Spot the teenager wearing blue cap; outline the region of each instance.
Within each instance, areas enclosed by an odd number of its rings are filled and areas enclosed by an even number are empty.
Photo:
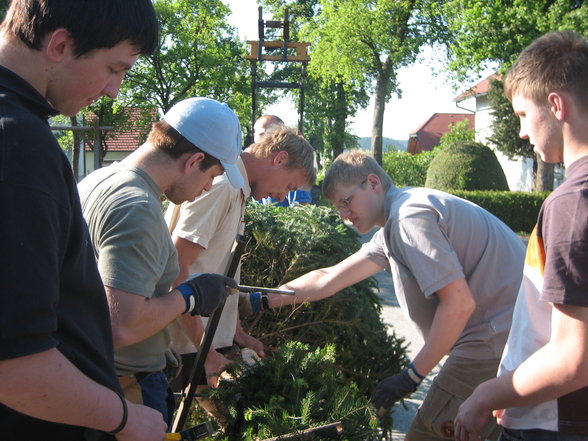
[[[237,287],[234,280],[215,274],[198,274],[170,291],[179,270],[177,254],[162,213],[161,194],[175,204],[192,200],[211,187],[213,178],[225,172],[232,186],[238,188],[244,184],[236,164],[241,152],[241,128],[237,117],[227,105],[208,98],[190,98],[178,103],[165,114],[162,120],[154,124],[146,142],[123,161],[93,172],[78,185],[84,216],[87,221],[110,307],[115,350],[115,366],[126,398],[159,410],[169,424],[173,415],[174,402],[164,370],[170,340],[166,326],[183,314],[191,315],[210,315],[227,295],[227,286]]]

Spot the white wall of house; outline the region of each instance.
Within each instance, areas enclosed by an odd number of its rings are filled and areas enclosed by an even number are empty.
[[[511,191],[532,191],[533,187],[533,160],[530,158],[524,158],[512,160],[499,151],[493,149],[504,171],[509,187]],[[476,141],[493,148],[487,141],[488,137],[492,135],[492,120],[491,109],[487,95],[481,95],[474,98],[468,99],[470,106],[475,106],[475,121],[476,133],[475,137]],[[463,107],[468,107],[467,104]],[[471,102],[475,100],[475,103]]]
[[[92,152],[86,151],[85,156],[85,166],[82,160],[80,160],[80,166],[79,175],[86,176],[90,173],[95,170],[94,163],[94,153]],[[114,162],[122,160],[128,156],[131,152],[127,151],[113,151],[115,152],[108,151],[103,161],[103,166],[106,166]]]

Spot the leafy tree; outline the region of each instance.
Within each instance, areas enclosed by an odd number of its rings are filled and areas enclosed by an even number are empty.
[[[235,30],[226,20],[230,10],[221,0],[200,1],[196,0],[155,0],[154,4],[161,26],[161,44],[159,50],[150,56],[140,59],[128,75],[121,89],[122,104],[141,103],[165,112],[177,102],[191,96],[207,96],[225,102],[243,118],[251,115],[250,102],[250,82],[248,66],[244,58],[245,53],[244,44],[238,40]]]
[[[483,0],[449,0],[439,11],[449,29],[443,40],[447,46],[450,61],[449,68],[461,81],[479,72],[491,62],[499,62],[502,73],[514,62],[519,53],[535,39],[543,34],[552,30],[570,29],[585,34],[588,24],[588,3],[576,0],[501,0],[490,2]],[[508,112],[506,104],[502,102],[496,110],[501,120],[496,128],[499,132],[492,143],[498,142],[506,150],[508,155],[533,156],[526,153],[526,146],[518,141],[518,132],[511,141],[506,141],[507,133],[513,131],[514,123],[504,116]],[[536,181],[535,190],[547,190],[552,188],[553,174],[553,166],[543,163],[537,155],[535,161]]]
[[[450,123],[449,128],[449,132],[442,135],[440,139],[440,144],[438,145],[442,148],[449,145],[459,142],[463,141],[468,142],[475,142],[475,131],[469,128],[470,123],[468,119],[465,119],[456,123]]]
[[[325,167],[346,148],[356,147],[358,139],[347,131],[349,119],[354,116],[357,110],[366,106],[369,99],[367,91],[363,84],[356,82],[349,82],[342,78],[325,78],[311,68],[308,74],[305,86],[304,133],[316,150],[320,165]],[[289,14],[291,41],[305,41],[308,37],[299,29],[308,25],[322,9],[319,0],[307,0],[292,2],[287,2],[283,0],[266,0],[262,2],[274,16],[276,20],[282,19],[284,15],[284,8],[288,7]],[[298,66],[292,67],[292,63],[279,66],[272,74],[272,79],[285,79],[294,82],[299,80],[300,71]],[[290,95],[298,105],[298,90]],[[314,64],[314,57],[311,52],[310,66]],[[275,38],[281,39],[281,35]]]
[[[395,185],[399,187],[409,186],[414,187],[421,187],[425,186],[427,172],[429,165],[439,150],[438,147],[430,151],[425,151],[415,155],[403,151],[399,152],[387,152],[383,154],[383,162],[382,166],[386,172],[392,179]]]
[[[584,33],[588,26],[588,3],[576,0],[499,0],[491,2],[484,0],[448,0],[437,11],[447,26],[447,31],[442,40],[447,46],[450,61],[449,70],[457,75],[462,80],[480,72],[492,61],[498,62],[507,68],[523,49],[535,39],[546,32],[559,29],[569,29]]]
[[[519,134],[520,127],[518,119],[514,113],[511,104],[504,94],[504,90],[503,81],[491,78],[488,96],[492,109],[493,122],[492,126],[493,130],[492,136],[488,138],[489,142],[510,159],[518,157],[534,157],[533,148],[528,139],[520,139]]]
[[[302,34],[312,42],[312,61],[309,70],[325,81],[339,82],[348,87],[359,84],[365,87],[373,86],[375,96],[375,100],[371,151],[377,162],[382,163],[382,142],[383,116],[386,102],[394,92],[398,92],[396,69],[414,62],[428,35],[430,22],[424,20],[424,12],[428,3],[426,0],[377,0],[367,2],[363,0],[320,0],[320,10],[304,28]]]

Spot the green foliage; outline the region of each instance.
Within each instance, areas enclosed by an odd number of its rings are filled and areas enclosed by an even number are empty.
[[[462,79],[467,78],[471,71],[478,73],[487,67],[489,61],[496,61],[506,67],[514,62],[519,53],[535,39],[544,33],[554,30],[570,29],[584,34],[588,26],[588,4],[582,1],[568,0],[501,0],[490,2],[486,0],[449,0],[441,4],[437,11],[449,28],[443,37],[448,47],[448,54],[451,61],[449,69]]]
[[[311,61],[309,65],[309,73],[326,84],[343,84],[349,91],[360,87],[374,90],[375,103],[374,114],[373,156],[380,164],[382,159],[382,143],[383,117],[386,103],[393,94],[399,92],[396,74],[398,69],[415,61],[421,47],[429,36],[430,23],[422,19],[422,11],[430,1],[426,0],[417,1],[380,0],[367,2],[363,0],[321,0],[319,8],[314,9],[316,13],[303,28],[301,33],[304,38],[312,43]]]
[[[399,371],[406,361],[403,340],[389,335],[380,317],[381,306],[379,298],[375,292],[375,279],[371,278],[354,285],[326,299],[313,303],[265,311],[243,323],[244,328],[267,344],[276,347],[292,340],[303,342],[314,348],[329,344],[337,345],[336,365],[346,377],[357,383],[361,392],[368,394],[380,379]],[[257,286],[277,286],[315,269],[334,265],[356,251],[360,246],[355,232],[344,225],[335,210],[329,207],[308,205],[294,208],[287,208],[250,203],[247,208],[247,221],[246,232],[249,238],[242,264],[241,283]]]
[[[489,191],[462,191],[454,190],[450,192],[457,196],[468,200],[478,205],[492,213],[510,227],[513,231],[521,233],[530,234],[536,223],[538,214],[542,203],[549,194],[549,192],[531,192]]]
[[[0,0],[0,16],[3,18],[8,8],[10,1],[11,0]]]
[[[421,187],[425,185],[428,167],[438,151],[438,148],[431,151],[427,151],[414,155],[407,152],[388,152],[383,154],[383,162],[382,167],[391,178],[396,186],[401,187],[407,186],[416,187]]]
[[[464,119],[464,120],[449,124],[449,132],[442,135],[440,139],[440,144],[438,145],[442,148],[447,146],[453,144],[460,142],[475,142],[475,131],[469,128],[470,123],[468,119]]]
[[[234,381],[222,381],[218,389],[210,390],[209,395],[218,406],[226,409],[227,419],[227,428],[224,435],[220,434],[218,438],[229,440],[258,440],[289,433],[297,432],[338,421],[342,422],[344,431],[341,439],[363,441],[377,438],[377,419],[368,399],[358,391],[357,386],[346,379],[334,366],[336,359],[336,348],[332,345],[314,349],[295,341],[286,344],[275,354],[250,367],[244,366],[233,366],[231,372],[238,379]]]
[[[195,0],[155,0],[154,4],[161,26],[161,41],[159,50],[149,57],[140,58],[123,83],[120,95],[121,102],[129,102],[145,104],[165,112],[177,102],[191,96],[206,96],[225,102],[243,118],[242,124],[247,126],[250,119],[250,80],[248,63],[244,58],[245,52],[244,43],[238,40],[235,28],[228,24],[227,17],[230,11],[226,5],[220,0],[199,1]]]
[[[462,142],[449,145],[438,152],[428,168],[425,186],[442,190],[509,190],[505,175],[493,151],[480,143]]]
[[[503,81],[491,78],[488,96],[492,110],[493,123],[492,124],[492,136],[488,138],[488,142],[493,145],[510,159],[517,157],[522,157],[535,158],[533,148],[528,139],[523,139],[519,137],[520,123],[513,111],[512,106],[504,94],[504,85]]]
[[[384,433],[377,428],[378,421],[369,402],[371,391],[379,379],[398,372],[407,363],[403,340],[389,335],[380,317],[381,305],[375,289],[375,279],[367,279],[331,297],[314,303],[266,311],[241,320],[246,331],[259,338],[270,348],[280,347],[254,366],[234,365],[229,370],[235,380],[221,382],[219,389],[207,391],[224,416],[227,431],[216,438],[230,441],[255,440],[303,430],[342,420],[344,431],[341,440],[368,441],[390,436],[391,417],[382,422]],[[246,233],[249,238],[242,262],[241,283],[257,286],[277,286],[314,269],[335,264],[357,250],[359,246],[357,233],[345,226],[334,209],[309,205],[290,208],[266,206],[251,201],[246,210]]]
[[[68,130],[56,130],[52,131],[63,151],[71,151],[73,147],[73,139],[72,132]],[[49,121],[51,126],[70,126],[70,117],[62,115],[57,115],[53,117]]]

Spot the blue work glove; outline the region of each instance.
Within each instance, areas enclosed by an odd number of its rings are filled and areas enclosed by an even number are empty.
[[[406,368],[400,373],[380,381],[372,393],[372,402],[378,411],[380,416],[387,412],[395,402],[403,398],[416,391],[419,385],[424,377],[419,374],[411,363],[408,368]]]
[[[226,298],[228,294],[228,288],[237,289],[237,283],[232,279],[222,275],[205,273],[194,275],[185,282],[175,288],[182,294],[186,303],[186,308],[184,313],[189,313],[193,316],[195,315],[208,316],[214,312],[217,308]]]

